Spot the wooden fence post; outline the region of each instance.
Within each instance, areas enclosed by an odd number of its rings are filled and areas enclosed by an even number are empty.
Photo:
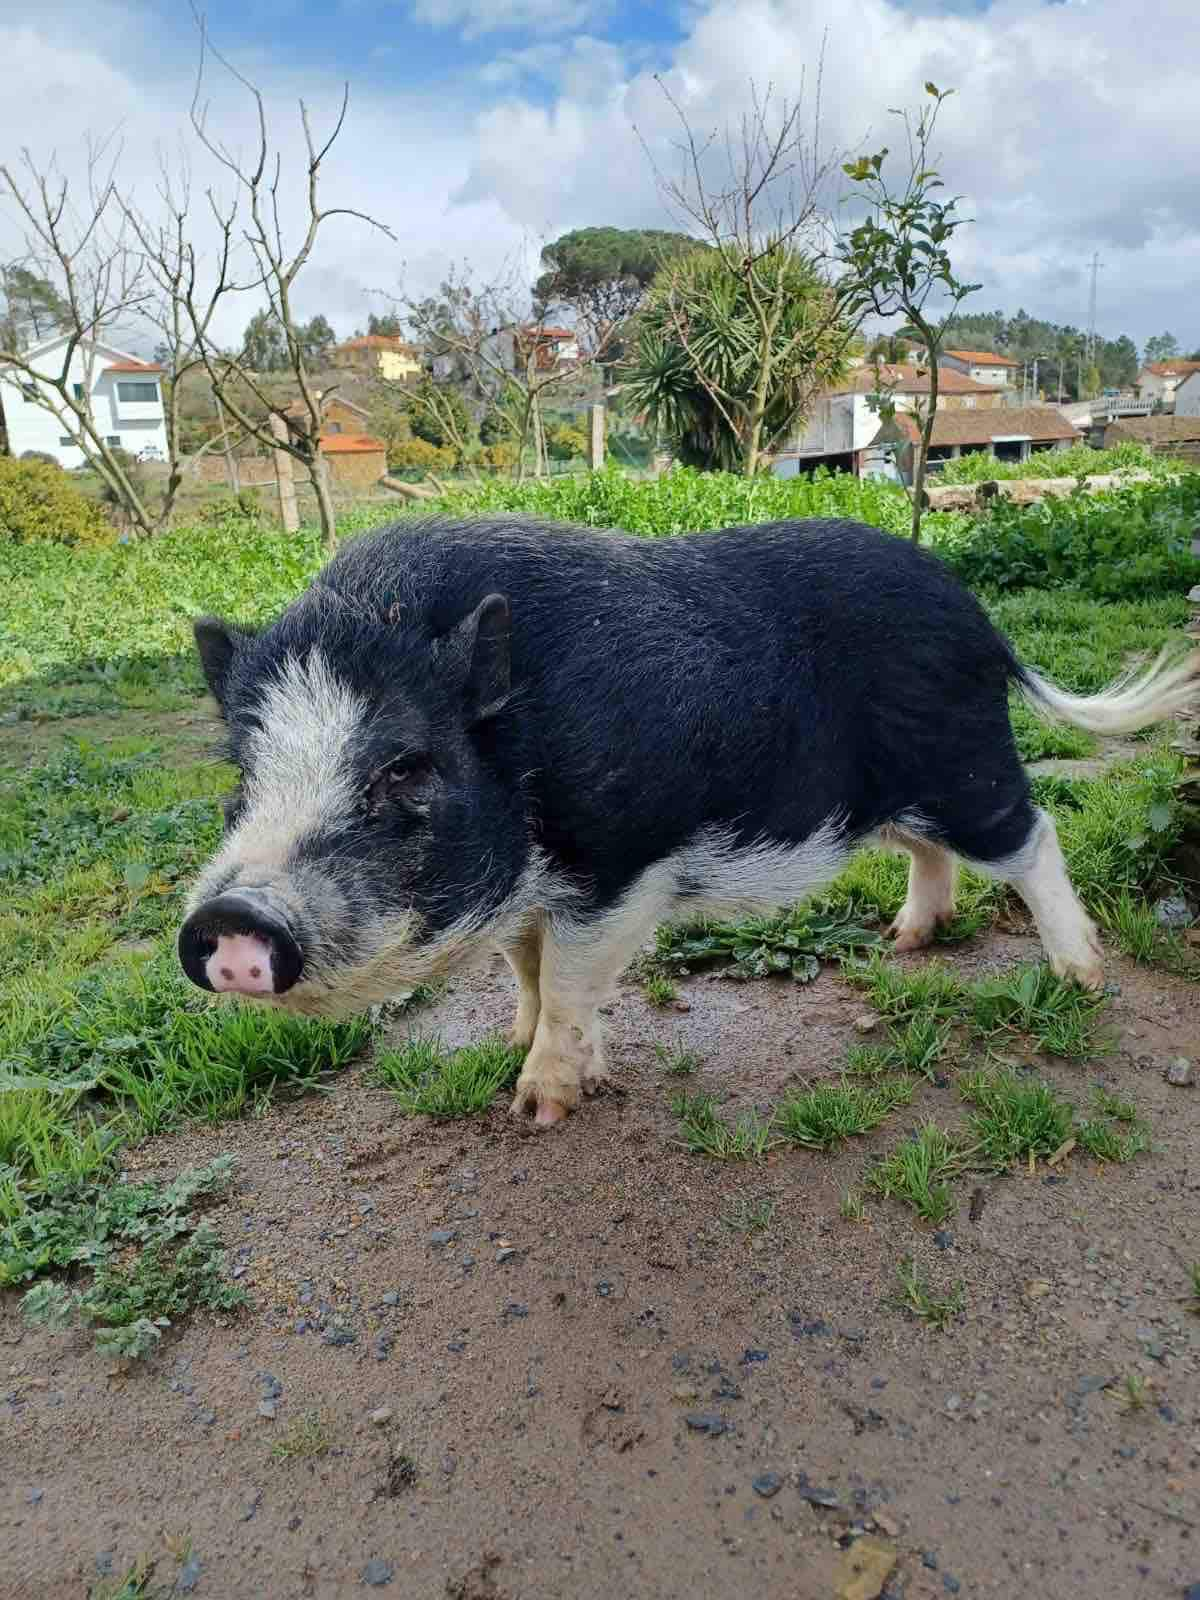
[[[281,521],[286,532],[295,533],[300,529],[291,456],[285,449],[274,449],[273,454],[278,491]],[[273,412],[270,419],[271,430],[276,439],[286,441],[288,436],[286,425],[282,417]]]
[[[606,447],[605,435],[606,409],[603,404],[593,404],[590,408],[590,426],[588,446],[588,464],[593,471],[603,467],[605,461]]]

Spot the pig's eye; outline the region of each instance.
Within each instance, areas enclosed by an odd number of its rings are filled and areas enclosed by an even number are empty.
[[[368,819],[378,818],[394,807],[411,814],[424,817],[428,815],[436,781],[432,766],[425,758],[416,757],[400,759],[378,770],[372,777],[363,796],[362,810]]]

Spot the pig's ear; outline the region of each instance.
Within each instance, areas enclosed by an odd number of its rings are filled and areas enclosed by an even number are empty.
[[[452,636],[456,651],[465,668],[463,692],[468,725],[481,721],[499,711],[510,691],[510,610],[507,598],[497,593],[485,597],[470,615],[457,625]]]
[[[252,631],[211,616],[197,618],[193,625],[194,636],[204,676],[212,693],[223,711],[227,704],[226,692],[231,668],[241,645],[253,636]]]

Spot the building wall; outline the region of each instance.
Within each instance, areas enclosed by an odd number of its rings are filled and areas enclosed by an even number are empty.
[[[111,374],[102,370],[112,361],[122,359],[121,353],[98,347],[92,367],[90,396],[93,418],[100,432],[110,443],[134,456],[145,454],[166,459],[167,441],[158,375]],[[50,455],[67,469],[86,465],[84,453],[68,439],[68,430],[60,418],[36,400],[28,399],[23,388],[30,380],[0,369],[10,453],[16,458],[32,450]],[[152,403],[121,400],[117,384],[154,382],[159,398]],[[82,385],[89,382],[85,354],[77,348],[70,363],[69,381]],[[38,359],[48,371],[59,359],[53,345]],[[57,405],[57,396],[46,385],[33,385]]]
[[[971,378],[975,381],[997,388],[1007,388],[1010,383],[1012,369],[1006,366],[980,365],[971,364],[961,358],[944,354],[940,359],[940,364]]]
[[[334,483],[340,487],[366,488],[373,487],[387,472],[386,449],[349,452],[342,454],[331,454],[326,457]]]
[[[1194,373],[1178,386],[1175,392],[1175,415],[1183,417],[1200,417],[1200,373]]]

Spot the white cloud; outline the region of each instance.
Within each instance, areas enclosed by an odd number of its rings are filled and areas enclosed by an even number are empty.
[[[815,64],[827,28],[824,97],[826,137],[841,145],[895,143],[886,107],[919,103],[926,78],[957,90],[945,108],[939,142],[944,173],[975,223],[962,237],[961,269],[986,285],[973,303],[1082,323],[1087,316],[1087,261],[1100,250],[1100,329],[1144,338],[1169,327],[1188,349],[1200,345],[1200,40],[1192,0],[1157,0],[1152,17],[1123,0],[1052,6],[1040,0],[998,0],[985,11],[929,13],[895,0],[860,0],[850,26],[839,0],[714,0],[687,13],[686,33],[664,66],[668,81],[701,128],[718,127],[741,110],[750,78],[790,91]],[[468,34],[526,29],[483,70],[463,64],[455,93],[356,87],[345,131],[329,161],[329,194],[392,225],[394,244],[347,218],[331,221],[301,282],[300,311],[324,311],[343,331],[366,319],[372,289],[432,287],[451,260],[469,259],[490,272],[527,241],[586,224],[668,226],[634,123],[661,157],[668,157],[672,115],[634,43],[595,38],[596,10],[571,0],[418,0],[420,19]],[[34,22],[0,24],[0,151],[57,145],[67,168],[77,170],[84,132],[123,127],[123,170],[147,196],[153,186],[155,141],[170,142],[185,123],[192,68],[190,37],[154,34],[143,12],[70,0],[45,0]],[[324,73],[293,68],[282,41],[276,53],[248,63],[264,84],[289,173],[299,175],[302,153],[294,100],[303,91],[321,125],[336,104],[336,87]],[[245,102],[221,92],[218,110],[230,138],[246,144],[252,133]],[[46,113],[39,123],[29,117],[32,84]],[[7,239],[0,205],[0,252]]]

